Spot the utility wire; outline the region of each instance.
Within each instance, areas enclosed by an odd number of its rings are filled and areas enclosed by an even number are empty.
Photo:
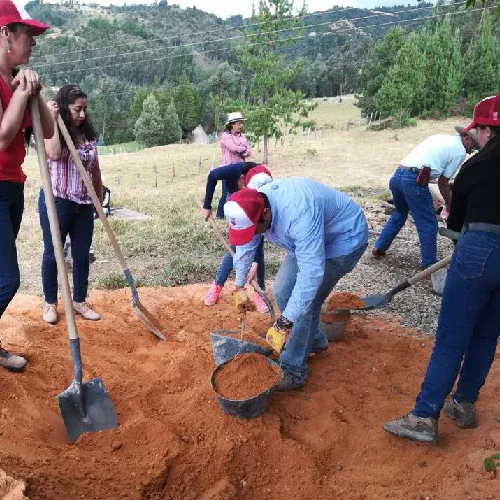
[[[258,34],[238,35],[238,36],[185,44],[176,45],[171,48],[176,48],[194,46],[206,43],[212,43],[243,38],[250,36],[261,36],[265,34],[296,30],[312,27],[321,26],[343,22],[350,22],[377,17],[386,16],[393,16],[398,14],[431,9],[436,6],[432,5],[423,7],[419,6],[412,9],[408,9],[387,13],[380,11],[379,13],[347,19],[347,18],[332,20],[321,23],[295,27],[286,28],[279,30],[266,32]],[[44,55],[34,56],[37,57],[51,57],[58,58],[62,56],[75,53],[80,54],[84,51],[104,50],[108,48],[114,48],[137,45],[150,42],[174,40],[180,37],[178,36],[162,38],[130,42],[121,44],[109,45],[104,47],[84,49],[75,51]],[[279,21],[284,21],[321,15],[330,12],[339,12],[334,10],[319,12],[308,15],[256,23],[249,26],[257,26],[266,23],[270,24]],[[222,29],[188,34],[192,37],[198,35],[221,31],[226,31],[239,29],[239,27],[228,27]],[[172,47],[148,48],[143,51],[129,52],[124,54],[137,54],[157,50],[163,50]],[[453,7],[463,5],[466,1],[450,4],[445,4],[439,7]],[[91,60],[117,56],[116,55],[100,56],[84,60]],[[52,64],[48,63],[46,64],[36,65],[37,68]],[[344,9],[347,10],[356,10],[356,8]],[[56,64],[65,64],[65,62],[53,63]],[[247,27],[243,24],[241,27]],[[186,34],[181,36],[189,36]]]
[[[352,27],[330,32],[301,35],[294,37],[289,37],[285,39],[275,41],[276,45],[287,42],[300,40],[306,38],[336,35],[346,32],[374,27],[378,27],[398,24],[405,24],[424,20],[440,18],[448,16],[454,16],[467,14],[491,9],[496,7],[490,7],[478,8],[449,13],[424,16],[418,18],[394,21],[385,23],[380,23],[359,27]],[[169,55],[148,59],[142,59],[139,61],[128,61],[101,66],[97,65],[92,68],[72,69],[72,73],[87,72],[91,69],[96,70],[133,64],[141,64],[164,60],[173,59],[186,56],[186,54],[175,55],[169,54]],[[211,49],[197,52],[190,55],[198,55],[228,50],[228,46],[223,48]],[[240,44],[234,48],[247,47],[268,44],[268,40],[261,42],[256,42]],[[53,76],[67,73],[67,71],[60,71],[50,74]]]

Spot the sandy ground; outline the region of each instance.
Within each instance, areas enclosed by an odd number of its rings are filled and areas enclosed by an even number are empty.
[[[21,375],[1,371],[0,398],[0,464],[7,474],[27,483],[26,495],[31,499],[66,500],[70,499],[255,500],[314,499],[375,500],[379,499],[488,500],[500,499],[500,479],[482,471],[483,459],[500,450],[500,366],[497,359],[478,403],[479,428],[459,431],[445,416],[440,422],[441,444],[433,446],[412,443],[384,433],[380,424],[411,409],[431,351],[432,339],[417,335],[386,316],[355,317],[349,326],[346,339],[330,345],[328,352],[310,358],[310,377],[304,391],[276,394],[265,415],[248,421],[227,416],[219,409],[208,381],[214,366],[208,332],[223,329],[236,329],[238,321],[226,289],[221,303],[212,308],[203,307],[201,300],[207,286],[191,285],[178,288],[140,290],[141,300],[163,323],[169,342],[161,342],[145,330],[131,310],[127,289],[114,292],[92,291],[89,301],[104,315],[101,321],[93,323],[78,319],[84,363],[84,379],[100,376],[116,407],[120,426],[116,430],[82,435],[74,445],[67,442],[55,396],[69,385],[72,376],[64,320],[54,327],[41,322],[39,297],[18,295],[1,320],[3,345],[29,357],[29,368]],[[257,333],[265,330],[268,317],[250,312],[247,328]]]

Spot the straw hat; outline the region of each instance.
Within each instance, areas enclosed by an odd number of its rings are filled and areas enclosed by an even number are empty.
[[[226,126],[231,123],[232,123],[245,120],[240,112],[234,112],[228,114],[226,122]]]

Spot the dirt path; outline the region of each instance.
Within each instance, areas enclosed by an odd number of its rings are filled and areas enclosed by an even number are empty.
[[[143,329],[130,309],[127,291],[107,292],[93,291],[89,299],[105,318],[96,324],[77,320],[81,337],[85,379],[100,375],[115,404],[120,422],[118,430],[83,435],[76,444],[68,445],[54,395],[67,387],[71,377],[64,321],[55,327],[41,323],[39,298],[18,295],[0,323],[5,346],[25,352],[31,362],[28,370],[20,375],[1,371],[0,398],[0,465],[10,476],[27,481],[26,495],[32,499],[63,500],[73,499],[252,500],[318,499],[367,500],[382,499],[491,500],[500,498],[500,480],[482,472],[482,462],[487,456],[500,451],[500,365],[497,360],[478,404],[480,427],[462,432],[445,418],[440,422],[441,444],[437,446],[419,445],[391,437],[380,429],[383,421],[410,410],[432,347],[432,339],[407,336],[413,332],[375,316],[354,318],[345,340],[331,345],[327,352],[310,359],[310,379],[304,391],[278,394],[264,416],[248,421],[232,418],[220,412],[207,380],[214,369],[208,331],[238,327],[226,289],[221,304],[208,309],[200,302],[207,286],[195,285],[172,289],[141,289],[141,301],[164,322],[170,342],[161,343]],[[257,332],[265,330],[267,317],[251,312],[247,327]]]

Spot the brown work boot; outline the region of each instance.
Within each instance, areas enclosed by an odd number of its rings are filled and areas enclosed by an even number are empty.
[[[372,257],[377,260],[385,256],[386,252],[375,248],[373,248],[372,251]]]
[[[385,422],[383,425],[384,430],[398,436],[417,441],[424,442],[431,442],[435,443],[439,440],[438,435],[438,424],[436,419],[431,417],[424,418],[411,413],[410,413],[400,418],[392,421]]]
[[[27,360],[23,357],[16,355],[11,354],[7,351],[1,347],[1,341],[0,344],[0,365],[10,371],[17,372],[22,371],[27,364]]]
[[[46,322],[50,324],[56,324],[56,323],[58,319],[57,308],[57,304],[54,304],[44,303],[42,319]]]
[[[101,315],[96,312],[85,302],[73,302],[73,307],[75,312],[80,315],[85,319],[89,320],[96,321],[101,319]]]
[[[446,416],[453,420],[459,428],[465,429],[468,428],[474,428],[478,426],[477,418],[475,408],[473,403],[464,402],[458,403],[452,398],[451,398],[445,402],[443,410]]]

